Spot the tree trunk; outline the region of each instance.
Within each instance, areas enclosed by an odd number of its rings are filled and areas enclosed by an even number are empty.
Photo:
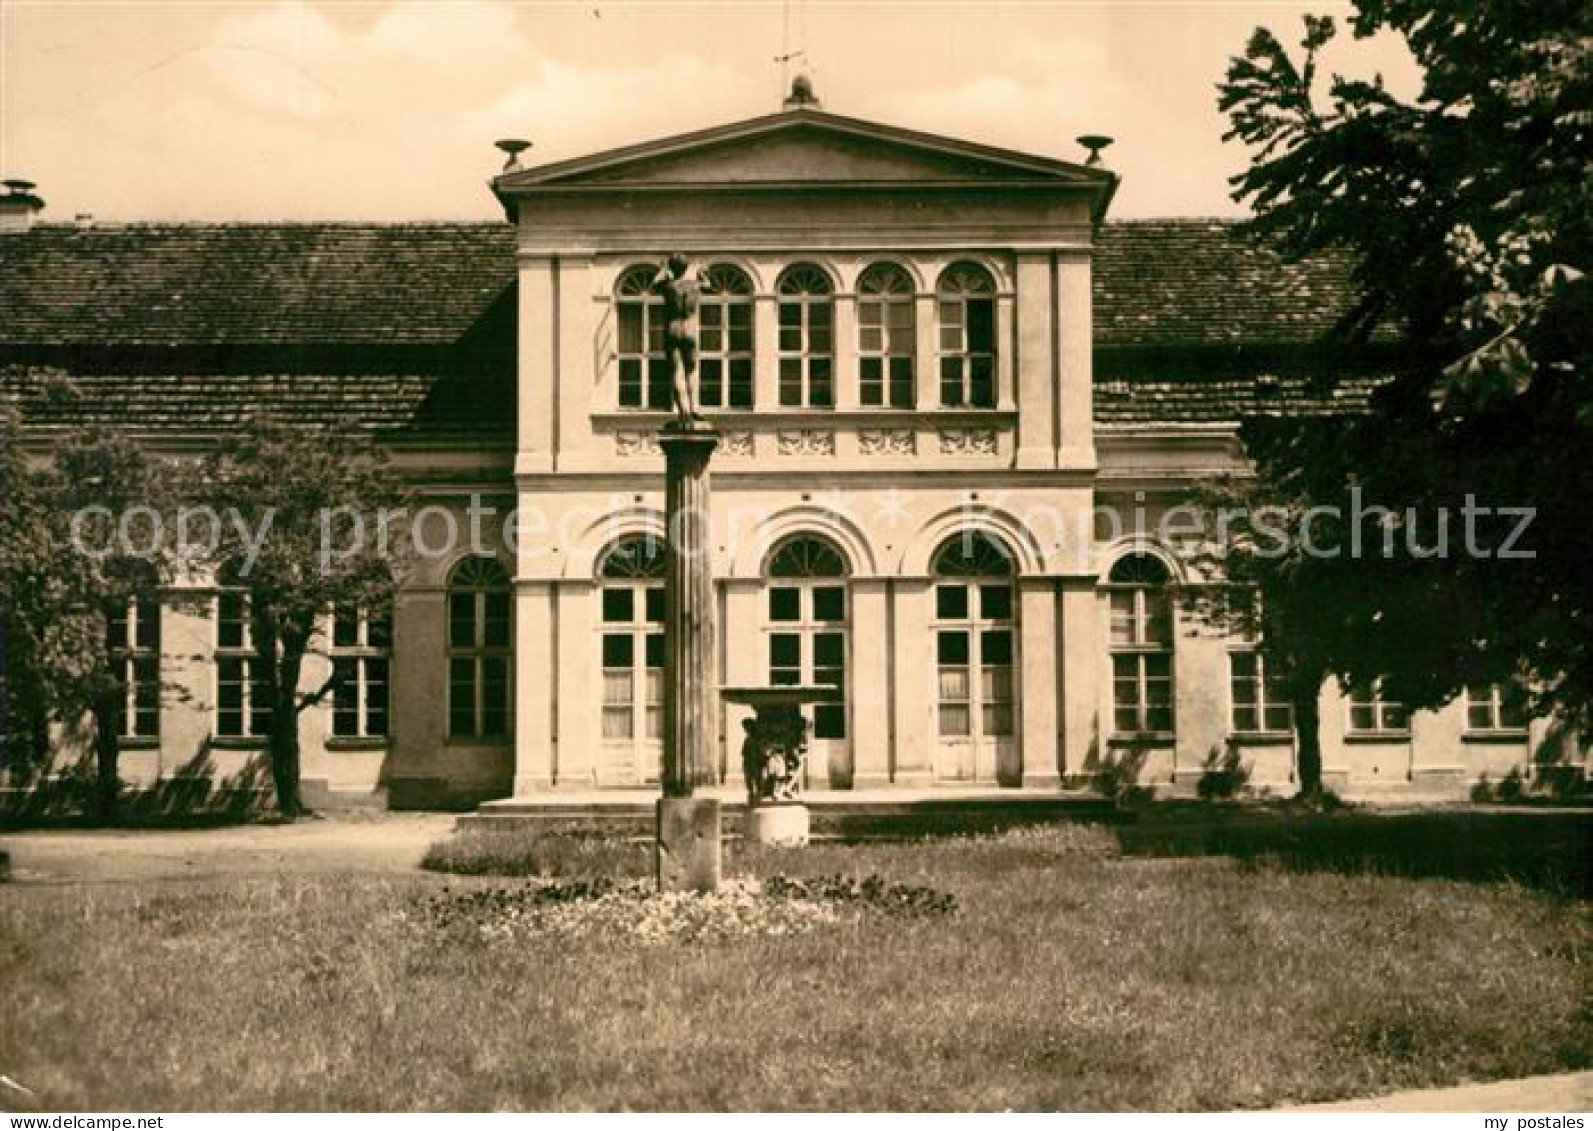
[[[1296,695],[1293,704],[1296,738],[1296,758],[1299,783],[1299,797],[1315,801],[1322,793],[1322,762],[1320,738],[1319,686],[1309,694],[1301,693]]]
[[[95,727],[96,782],[94,806],[96,820],[105,824],[114,824],[118,818],[120,781],[118,764],[121,726],[124,707],[122,691],[114,688],[97,697],[92,710]]]
[[[269,749],[273,782],[279,814],[287,820],[294,820],[304,813],[300,793],[300,757],[296,713],[289,712],[286,719],[278,722],[274,712]]]
[[[291,821],[306,813],[301,797],[300,780],[300,745],[298,723],[297,692],[303,657],[303,645],[293,640],[283,640],[281,652],[276,661],[269,747],[273,783],[280,815]]]

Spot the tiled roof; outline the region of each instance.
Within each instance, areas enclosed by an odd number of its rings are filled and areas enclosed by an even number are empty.
[[[84,398],[76,407],[30,404],[28,418],[37,426],[101,418],[168,433],[222,430],[262,408],[293,417],[335,419],[423,438],[499,441],[513,432],[514,230],[504,223],[296,223],[228,224],[39,225],[29,232],[0,236],[0,365],[60,350],[74,357]],[[1094,272],[1097,416],[1103,427],[1227,423],[1251,413],[1342,411],[1363,405],[1369,383],[1354,379],[1325,394],[1301,377],[1310,344],[1327,333],[1352,299],[1348,257],[1330,253],[1293,266],[1236,236],[1232,223],[1215,219],[1109,222],[1100,233]],[[1257,387],[1253,373],[1279,372],[1275,385]],[[14,380],[0,399],[19,395]]]
[[[1329,387],[1321,387],[1310,378],[1263,375],[1258,377],[1164,380],[1148,377],[1098,379],[1095,384],[1094,412],[1098,428],[1120,430],[1146,430],[1161,426],[1234,426],[1247,417],[1270,415],[1335,415],[1363,411],[1381,378],[1360,375],[1340,378]]]
[[[1168,347],[1311,342],[1328,333],[1353,302],[1352,259],[1347,252],[1322,253],[1297,263],[1286,263],[1274,252],[1239,236],[1232,221],[1182,219],[1118,222],[1105,224],[1096,247],[1093,280],[1096,347]]]
[[[0,345],[431,344],[455,342],[514,280],[514,230],[503,223],[295,223],[291,224],[140,224],[113,226],[40,225],[28,232],[0,237]],[[1094,269],[1096,345],[1162,347],[1311,341],[1325,333],[1350,302],[1349,258],[1329,253],[1287,266],[1274,254],[1235,236],[1233,223],[1214,219],[1110,222],[1101,231]]]
[[[361,224],[141,224],[88,227],[46,225],[0,238],[0,343],[83,346],[117,345],[328,344],[400,345],[450,343],[461,337],[514,279],[515,260],[512,230],[502,223]]]
[[[472,446],[512,442],[514,422],[512,383],[475,374],[413,375],[363,374],[73,374],[71,381],[77,395],[65,397],[47,392],[25,371],[0,369],[0,402],[20,405],[29,429],[46,429],[92,425],[127,427],[145,434],[214,436],[246,425],[254,414],[264,412],[281,419],[330,424],[379,433],[390,440],[411,437],[436,443],[467,439]]]

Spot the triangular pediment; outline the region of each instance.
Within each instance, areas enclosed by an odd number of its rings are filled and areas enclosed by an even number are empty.
[[[788,112],[503,175],[494,184],[500,194],[545,188],[666,187],[671,185],[932,184],[1038,183],[1096,188],[1115,179],[1104,170],[804,109]]]

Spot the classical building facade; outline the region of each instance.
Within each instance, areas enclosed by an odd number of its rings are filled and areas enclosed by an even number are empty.
[[[0,362],[70,369],[83,395],[68,405],[34,396],[20,368],[2,380],[39,441],[86,419],[112,419],[177,452],[264,411],[373,429],[421,497],[420,548],[388,623],[336,616],[307,682],[341,674],[338,695],[305,718],[305,780],[314,795],[378,798],[397,806],[462,805],[518,793],[647,785],[659,777],[662,654],[662,459],[655,436],[670,402],[653,274],[667,251],[689,254],[711,281],[701,309],[700,398],[723,439],[712,466],[721,684],[833,684],[838,701],[814,709],[810,790],[974,785],[1045,791],[1086,784],[1107,765],[1132,759],[1144,785],[1190,789],[1214,756],[1237,746],[1260,787],[1291,788],[1291,721],[1253,649],[1192,622],[1172,597],[1187,575],[1187,547],[1165,515],[1203,478],[1239,468],[1234,427],[1249,412],[1353,412],[1377,374],[1348,373],[1330,396],[1307,391],[1315,342],[1348,300],[1348,264],[1330,257],[1288,266],[1212,221],[1106,222],[1116,177],[1102,169],[886,127],[797,104],[778,114],[495,178],[508,225],[62,225],[14,223],[0,239]],[[114,629],[132,675],[123,775],[142,784],[186,776],[243,780],[259,757],[261,719],[250,705],[249,642],[236,596],[196,587],[200,600],[135,611]],[[1473,781],[1561,753],[1553,727],[1521,717],[1509,692],[1480,688],[1443,711],[1414,715],[1368,691],[1348,695],[1323,689],[1327,780],[1342,791],[1461,795]],[[741,710],[721,711],[721,776],[738,783]]]

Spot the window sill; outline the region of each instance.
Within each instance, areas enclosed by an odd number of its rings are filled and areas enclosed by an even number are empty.
[[[1122,733],[1109,736],[1107,743],[1109,747],[1120,748],[1169,748],[1175,745],[1176,737],[1172,732],[1140,732],[1136,733]]]
[[[821,421],[839,424],[867,424],[877,422],[904,423],[917,420],[928,427],[964,422],[985,424],[1015,418],[1016,411],[1009,407],[973,408],[891,408],[879,406],[838,408],[805,408],[797,406],[780,406],[767,408],[703,410],[702,416],[711,424],[725,421],[739,426],[756,423],[777,427],[783,424],[811,423]],[[660,426],[674,418],[674,412],[654,409],[607,409],[592,412],[591,418],[595,425],[633,428],[639,425]]]
[[[222,750],[264,750],[267,744],[267,739],[263,736],[213,736],[210,740],[210,746],[215,749]]]
[[[1462,733],[1460,740],[1464,743],[1484,745],[1488,744],[1499,745],[1518,745],[1527,744],[1530,740],[1529,730],[1522,729],[1479,731],[1467,731]]]
[[[370,751],[387,749],[391,741],[389,737],[373,737],[329,736],[324,743],[324,747],[328,752],[349,751]]]
[[[1400,731],[1373,731],[1351,732],[1345,733],[1344,742],[1349,745],[1400,744],[1408,744],[1411,740],[1411,733],[1408,729]]]
[[[158,750],[162,744],[159,736],[134,736],[118,738],[118,750],[126,752],[131,752],[151,750]]]
[[[1271,746],[1292,745],[1294,741],[1294,733],[1286,731],[1233,732],[1229,736],[1229,742],[1236,746]]]

